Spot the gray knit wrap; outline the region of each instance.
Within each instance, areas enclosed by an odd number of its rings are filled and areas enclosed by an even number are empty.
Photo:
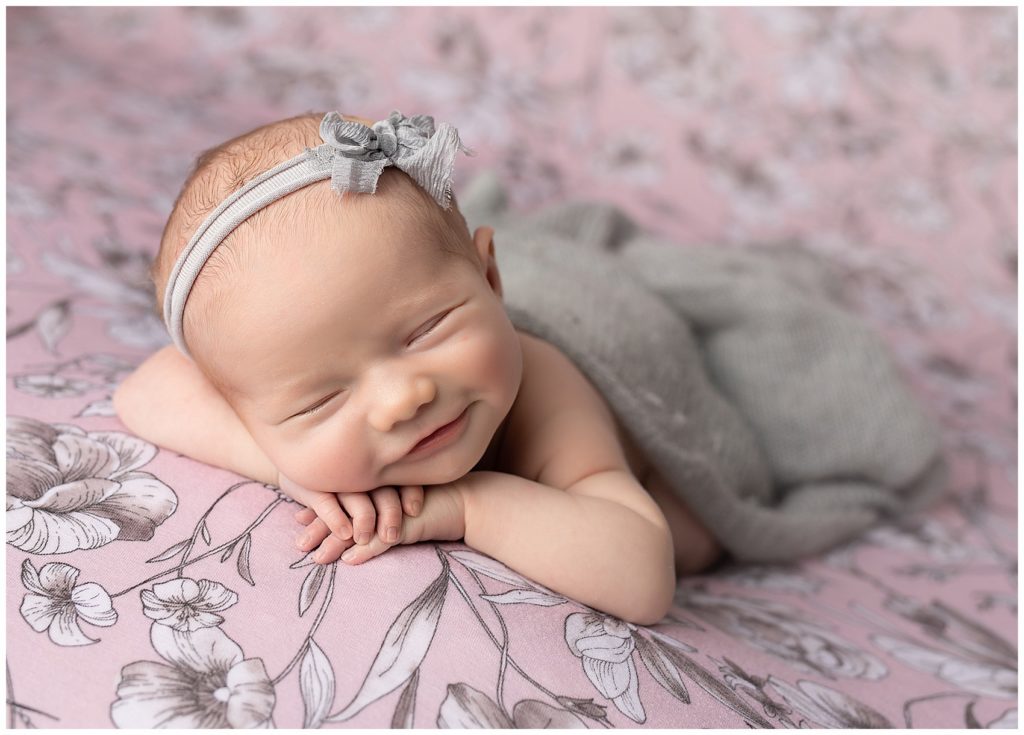
[[[470,226],[493,225],[506,309],[516,327],[556,345],[592,381],[644,455],[736,560],[778,563],[816,554],[854,537],[876,523],[925,507],[939,497],[949,484],[939,425],[906,385],[884,342],[866,323],[841,306],[839,281],[826,264],[803,250],[682,245],[650,236],[617,207],[597,201],[562,202],[528,214],[508,209],[501,181],[487,172],[460,192],[460,209]]]

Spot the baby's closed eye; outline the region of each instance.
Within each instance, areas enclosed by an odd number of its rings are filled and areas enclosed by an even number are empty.
[[[409,340],[409,344],[417,342],[434,331],[454,309],[452,309],[436,317],[428,322],[425,329],[421,330]]]
[[[339,391],[326,397],[321,401],[313,406],[297,414],[297,416],[303,416],[312,414],[317,412],[329,403],[333,398],[341,393],[341,391]]]

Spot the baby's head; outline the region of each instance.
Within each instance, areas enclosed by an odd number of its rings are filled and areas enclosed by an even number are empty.
[[[189,295],[183,315],[184,338],[196,364],[221,393],[277,468],[300,485],[319,491],[366,491],[383,485],[436,484],[458,479],[477,463],[514,402],[523,370],[518,338],[504,308],[490,227],[480,227],[471,235],[455,201],[447,212],[404,171],[385,167],[374,194],[336,193],[328,179],[300,188],[256,212],[231,232],[207,260]],[[173,207],[152,273],[159,306],[175,261],[197,227],[226,197],[259,174],[323,142],[318,131],[323,114],[308,114],[258,128],[201,155]],[[407,454],[417,441],[467,410],[457,441]],[[371,121],[348,117],[369,127]]]

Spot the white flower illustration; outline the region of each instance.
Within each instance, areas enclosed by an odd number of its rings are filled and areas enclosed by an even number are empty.
[[[176,510],[177,500],[172,490],[149,473],[136,471],[155,456],[158,448],[131,435],[119,432],[88,432],[69,424],[49,424],[30,418],[9,416],[7,434],[7,542],[23,551],[39,554],[53,554],[100,547],[114,540],[146,541],[152,538],[155,528]]]
[[[565,619],[565,639],[573,654],[582,659],[584,671],[594,686],[624,714],[635,722],[641,723],[646,720],[646,715],[639,697],[637,669],[631,657],[636,647],[633,634],[637,626],[615,618],[593,613],[573,613]]]
[[[697,590],[687,590],[682,597],[682,604],[711,624],[729,634],[743,639],[756,647],[791,663],[798,668],[809,673],[820,674],[833,679],[838,676],[876,680],[887,674],[887,668],[879,659],[819,625],[807,620],[797,609],[784,604],[767,600],[708,594]]]
[[[969,658],[929,646],[921,645],[902,637],[875,634],[870,637],[878,646],[897,659],[916,669],[933,675],[960,688],[984,696],[1013,699],[1018,696],[1018,673],[1014,664],[1002,661],[982,658]]]
[[[117,690],[118,698],[112,703],[110,711],[113,722],[118,728],[269,728],[276,698],[274,689],[261,659],[244,659],[242,649],[218,627],[202,628],[192,632],[178,631],[166,625],[153,624],[151,628],[151,641],[155,650],[168,664],[150,661],[136,661],[122,668]]]
[[[87,645],[97,641],[84,634],[79,624],[79,619],[96,626],[109,627],[117,622],[117,613],[113,610],[109,595],[99,584],[91,583],[75,584],[80,570],[68,564],[56,562],[46,563],[38,572],[27,558],[22,564],[21,581],[31,593],[25,595],[19,611],[35,632],[47,631],[51,641],[58,645],[67,646]]]
[[[770,675],[768,681],[780,695],[786,704],[805,718],[822,727],[838,729],[867,729],[892,728],[893,726],[886,717],[875,710],[843,693],[812,681],[799,680],[796,688]]]
[[[219,625],[224,619],[215,612],[224,610],[237,603],[238,595],[220,583],[209,580],[196,580],[183,578],[153,585],[153,590],[143,590],[140,594],[143,604],[145,615],[160,624],[169,626],[180,631],[191,631]]]

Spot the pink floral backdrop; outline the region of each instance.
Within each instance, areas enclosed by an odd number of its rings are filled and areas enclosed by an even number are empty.
[[[545,721],[590,726],[1015,726],[1017,681],[1017,392],[1017,17],[1013,8],[55,8],[8,8],[7,237],[8,440],[7,657],[8,726],[390,726],[530,726]],[[849,304],[883,334],[913,388],[941,423],[955,475],[949,499],[924,515],[874,530],[853,544],[799,565],[736,567],[682,582],[669,619],[640,630],[543,591],[460,544],[398,548],[363,567],[315,571],[305,559],[291,563],[294,506],[268,488],[196,463],[132,437],[112,412],[109,393],[128,372],[167,340],[145,274],[174,197],[197,152],[273,119],[325,108],[380,119],[394,108],[452,122],[477,155],[459,162],[456,190],[487,169],[505,181],[512,207],[526,214],[572,199],[612,201],[649,230],[679,243],[764,248],[790,242],[828,257],[843,277]],[[389,655],[400,661],[406,678],[384,673]]]

